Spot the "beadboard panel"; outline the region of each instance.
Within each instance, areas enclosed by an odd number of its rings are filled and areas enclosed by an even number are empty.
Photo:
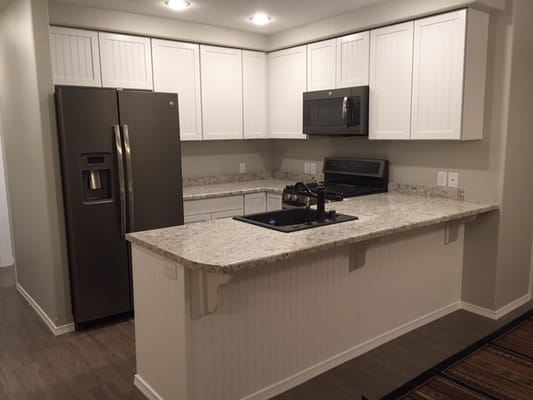
[[[132,36],[99,32],[99,39],[101,58],[102,84],[104,87],[151,90],[153,89],[151,49],[150,39],[141,37]]]
[[[189,387],[191,399],[198,400],[218,399],[223,400],[243,399],[383,334],[460,301],[462,253],[462,229],[457,241],[445,245],[443,227],[422,232],[400,235],[369,243],[365,266],[350,273],[350,248],[336,249],[238,273],[229,284],[220,288],[218,309],[214,314],[187,320],[190,378]],[[352,251],[362,251],[363,246]]]
[[[54,85],[101,86],[101,82],[100,61],[98,43],[98,36],[96,32],[52,26],[50,29],[50,45]]]

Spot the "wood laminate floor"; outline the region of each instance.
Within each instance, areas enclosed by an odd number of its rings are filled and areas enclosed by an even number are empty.
[[[134,327],[131,320],[80,333],[76,332],[55,338],[44,324],[15,289],[13,268],[0,269],[0,400],[47,400],[100,400],[145,399],[141,393],[132,385],[135,368],[134,337]],[[531,302],[498,321],[494,321],[463,311],[456,312],[401,337],[346,363],[279,396],[274,400],[359,400],[363,394],[371,400],[377,399],[431,367],[500,327],[533,306]]]

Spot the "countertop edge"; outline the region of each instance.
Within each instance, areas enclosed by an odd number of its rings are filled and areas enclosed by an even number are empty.
[[[306,247],[290,252],[277,255],[254,259],[232,264],[221,265],[197,263],[160,248],[135,237],[134,234],[127,234],[126,239],[137,246],[150,250],[172,261],[177,262],[190,269],[216,273],[229,274],[238,272],[242,270],[293,258],[299,255],[307,254],[363,242],[369,240],[378,239],[398,233],[406,232],[421,228],[475,216],[499,210],[499,205],[495,204],[488,204],[477,209],[426,220],[392,228],[387,228],[349,238],[337,240],[333,240],[317,246]]]

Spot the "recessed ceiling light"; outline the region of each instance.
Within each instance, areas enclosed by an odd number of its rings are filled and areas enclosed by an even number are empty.
[[[270,22],[272,18],[269,16],[263,13],[257,13],[252,16],[249,19],[251,22],[257,25],[264,25]]]
[[[174,10],[178,11],[187,9],[191,4],[189,1],[183,0],[165,0],[165,5],[171,9]]]

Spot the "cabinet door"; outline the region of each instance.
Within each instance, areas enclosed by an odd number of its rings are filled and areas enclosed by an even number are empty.
[[[336,70],[335,66],[336,62],[336,39],[323,41],[307,45],[307,91],[332,89],[335,88],[335,76]]]
[[[341,88],[357,86],[368,85],[369,81],[369,51],[370,33],[368,31],[346,36],[337,39],[336,49],[337,55],[337,60],[336,65],[337,69],[336,78],[336,87]]]
[[[154,90],[158,92],[172,92],[178,94],[180,129],[180,140],[202,140],[201,104],[200,81],[200,66],[199,45],[162,40],[152,39],[152,45],[154,80]]]
[[[408,22],[371,31],[370,58],[370,73],[369,90],[370,94],[369,105],[369,139],[409,139],[410,135],[411,113],[411,107],[413,40],[413,28],[414,22]]]
[[[414,50],[413,85],[411,139],[461,139],[463,87],[463,79],[465,48],[466,9],[414,21]]]
[[[246,215],[265,212],[267,208],[266,192],[259,193],[247,194],[244,197],[244,214]]]
[[[229,218],[236,216],[242,216],[243,214],[243,209],[241,208],[239,209],[222,211],[218,212],[215,212],[211,214],[211,219],[214,220],[220,219]]]
[[[102,84],[104,87],[153,90],[152,73],[152,64],[150,39],[146,38],[126,35],[105,33],[99,32],[99,39],[101,56]]]
[[[301,46],[274,52],[268,54],[269,64],[269,103],[270,125],[270,138],[291,138],[304,139],[307,137],[303,133],[303,94],[306,90],[307,84],[306,71],[307,73],[306,50],[306,46]]]
[[[243,100],[244,122],[244,138],[268,138],[267,85],[267,63],[266,54],[262,52],[248,51],[243,51],[242,55],[243,59]]]
[[[267,211],[271,211],[280,210],[282,207],[282,198],[281,194],[273,193],[267,193]]]
[[[51,56],[53,75],[54,85],[101,86],[101,79],[100,60],[98,44],[98,32],[51,26],[50,29],[50,40]]]
[[[187,224],[193,223],[204,222],[211,220],[211,213],[206,213],[202,214],[198,214],[190,215],[184,217],[184,223]]]
[[[243,139],[243,132],[242,103],[243,99],[242,86],[242,50],[209,46],[200,45],[201,53],[202,105],[204,139],[212,140],[223,139]]]

